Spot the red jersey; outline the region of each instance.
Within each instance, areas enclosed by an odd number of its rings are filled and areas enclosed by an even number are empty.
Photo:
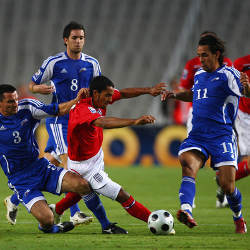
[[[192,88],[194,83],[194,76],[196,72],[201,66],[200,60],[198,56],[197,56],[187,62],[184,68],[180,82],[180,87],[188,90]],[[223,63],[228,66],[232,66],[232,63],[230,59],[225,57]]]
[[[248,56],[241,57],[235,60],[234,63],[234,67],[241,72],[243,72],[247,74],[250,80],[250,55],[246,55]],[[242,97],[240,99],[239,105],[239,109],[243,112],[250,114],[250,98]]]
[[[92,103],[92,98],[86,98],[88,99],[83,99],[71,110],[69,114],[68,131],[67,137],[68,145],[68,155],[71,160],[76,161],[81,161],[89,159],[94,156],[98,153],[102,145],[103,139],[103,128],[95,126],[92,122],[100,117],[107,115],[106,114],[106,109],[100,109],[102,108],[95,109]],[[119,91],[115,89],[112,100],[111,104],[117,100],[121,99],[121,95]]]

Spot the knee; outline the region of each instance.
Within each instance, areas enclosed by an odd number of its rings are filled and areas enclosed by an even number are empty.
[[[78,192],[81,196],[89,194],[91,192],[92,192],[91,188],[89,184],[85,179],[81,178],[79,178],[78,183],[74,183],[76,184],[75,189],[77,190],[77,194]]]
[[[191,162],[188,162],[184,157],[180,156],[179,156],[179,158],[180,164],[181,162],[183,176],[188,176],[192,177],[196,175],[195,169],[191,166],[193,165],[189,163]]]
[[[230,194],[234,192],[235,187],[234,182],[232,182],[224,180],[220,180],[220,185],[225,194],[229,195]]]

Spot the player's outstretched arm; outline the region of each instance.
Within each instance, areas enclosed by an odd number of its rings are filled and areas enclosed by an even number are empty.
[[[89,90],[87,88],[84,88],[80,89],[78,93],[76,98],[68,102],[66,102],[59,104],[59,109],[58,116],[64,115],[68,113],[69,113],[69,112],[73,105],[74,105],[81,99],[88,97],[89,93]]]
[[[50,94],[55,91],[54,87],[53,86],[49,86],[45,84],[35,84],[32,80],[29,84],[29,90],[33,93],[45,94],[46,95]]]
[[[98,127],[101,127],[106,129],[119,128],[130,126],[150,124],[155,122],[155,118],[153,116],[149,115],[145,115],[135,119],[131,119],[112,117],[101,117],[93,121],[93,124]]]
[[[168,99],[173,99],[180,100],[186,102],[192,102],[193,96],[193,92],[190,90],[181,90],[177,92],[174,92],[166,90],[162,93],[161,97],[161,101],[164,101]]]
[[[127,88],[120,90],[121,98],[123,99],[136,97],[141,95],[148,94],[155,97],[156,96],[160,95],[164,91],[166,86],[165,83],[159,83],[152,87],[134,88]]]
[[[250,97],[250,85],[248,75],[245,73],[241,72],[240,77],[240,82],[242,83],[243,87],[243,92],[244,96],[249,97]]]

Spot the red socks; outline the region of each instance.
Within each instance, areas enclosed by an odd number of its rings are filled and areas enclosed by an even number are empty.
[[[140,203],[134,200],[134,199],[131,195],[128,200],[125,202],[121,204],[129,214],[147,223],[148,218],[151,213],[149,210]]]
[[[247,176],[250,174],[250,170],[249,170],[247,161],[243,161],[239,163],[238,166],[238,170],[236,171],[236,175],[235,180],[238,180]]]
[[[73,205],[77,203],[81,200],[81,196],[79,194],[70,192],[66,194],[65,198],[61,199],[57,204],[56,202],[56,207],[55,209],[57,214],[62,215],[65,210],[69,208]]]

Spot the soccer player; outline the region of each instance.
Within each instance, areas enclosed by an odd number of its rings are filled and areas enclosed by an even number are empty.
[[[236,181],[245,177],[250,174],[250,168],[249,170],[250,162],[250,135],[249,131],[250,125],[250,98],[241,97],[239,103],[239,108],[237,116],[235,122],[235,127],[238,137],[239,150],[240,156],[244,159],[238,163],[238,169],[236,173],[235,179]],[[250,79],[250,55],[246,55],[235,60],[234,63],[234,67],[238,70],[247,74]],[[225,199],[225,195],[222,189],[219,186],[217,192],[216,208],[225,207],[223,206]],[[217,182],[219,185],[218,181]]]
[[[182,73],[179,86],[180,89],[188,90],[192,89],[194,82],[194,76],[196,72],[201,66],[200,58],[197,56],[187,61],[187,62]],[[223,207],[227,206],[228,204],[227,200],[225,196],[226,195],[221,195],[219,194],[221,190],[217,189],[217,197],[216,206]],[[189,106],[189,111],[188,111],[186,127],[187,127],[187,133],[189,133],[192,128],[192,122],[191,124],[192,118],[192,106]],[[218,37],[216,33],[212,31],[205,31],[200,34],[200,38],[205,36],[210,35],[217,37]],[[227,66],[232,66],[232,62],[229,58],[225,57],[223,59],[223,63]],[[195,204],[193,204],[193,208],[196,208]]]
[[[247,233],[246,225],[241,212],[241,193],[235,186],[235,174],[237,167],[237,140],[233,128],[234,121],[237,113],[239,97],[243,94],[250,96],[248,77],[244,74],[240,75],[240,72],[235,69],[224,65],[223,60],[225,49],[223,42],[217,37],[211,35],[200,38],[197,51],[202,67],[195,73],[194,84],[192,90],[184,90],[177,93],[167,91],[163,94],[162,99],[171,98],[184,101],[193,101],[193,109],[192,128],[188,136],[183,142],[180,147],[179,158],[182,168],[182,181],[179,192],[181,208],[177,213],[178,220],[190,228],[198,225],[192,215],[192,206],[195,195],[195,181],[198,170],[203,167],[209,156],[211,156],[211,167],[219,172],[219,183],[226,194],[229,205],[233,213],[233,218],[236,228],[236,233]]]
[[[121,99],[135,97],[144,94],[150,94],[153,96],[159,95],[162,91],[162,83],[150,88],[130,88],[119,91],[115,89],[112,81],[104,76],[98,76],[93,78],[90,84],[90,98],[82,100],[70,111],[70,115],[68,129],[68,169],[80,175],[85,177],[94,191],[90,194],[82,198],[87,200],[97,193],[110,198],[119,202],[129,214],[143,221],[147,222],[149,216],[151,212],[144,206],[138,202],[130,195],[118,184],[110,179],[104,170],[104,164],[102,147],[103,137],[103,128],[108,129],[125,127],[135,125],[141,125],[154,123],[155,118],[149,115],[142,116],[136,119],[131,119],[111,117],[105,117],[107,106]],[[61,215],[71,204],[66,202],[67,196],[73,196],[76,202],[82,197],[77,194],[68,193],[66,197],[56,204],[55,209],[56,215]],[[102,225],[102,233],[107,234],[126,234],[127,231],[115,225],[115,223],[110,223],[106,225]],[[88,207],[95,214],[95,204],[89,203]]]
[[[66,47],[66,51],[50,57],[45,60],[37,73],[33,75],[32,80],[29,85],[30,90],[34,93],[47,94],[53,93],[52,103],[60,103],[68,101],[75,97],[80,89],[89,87],[89,82],[92,78],[101,74],[100,65],[96,59],[81,52],[85,43],[85,37],[86,33],[83,25],[75,22],[71,22],[65,26],[63,34],[64,43]],[[68,114],[58,117],[51,117],[46,120],[46,126],[49,136],[44,157],[57,166],[61,163],[66,170],[67,166],[67,140]],[[70,220],[76,224],[89,224],[93,219],[93,217],[81,212],[77,204],[70,208],[71,213]],[[17,211],[16,201],[15,197],[6,197],[5,202],[7,208],[7,218],[12,218],[8,215],[15,213],[12,211]],[[12,220],[8,219],[10,223],[15,224],[16,220],[16,213]]]
[[[39,154],[38,146],[34,136],[35,130],[39,126],[40,119],[51,116],[64,115],[69,112],[70,108],[78,102],[84,90],[80,90],[76,98],[70,101],[59,104],[55,104],[46,105],[37,100],[31,99],[24,99],[18,102],[18,96],[15,86],[4,84],[0,86],[0,146],[1,150],[0,157],[0,164],[4,172],[8,179],[8,185],[16,193],[18,198],[26,208],[39,222],[39,229],[46,233],[54,233],[65,232],[73,229],[75,225],[71,222],[66,222],[56,225],[54,223],[54,217],[52,212],[47,203],[42,191],[46,191],[55,194],[59,195],[63,192],[68,192],[73,191],[82,195],[88,194],[91,190],[88,182],[76,174],[62,168],[54,166],[45,158],[38,158]]]
[[[181,89],[188,90],[192,89],[194,82],[194,76],[196,72],[201,66],[200,58],[197,56],[187,61],[183,70],[182,75],[180,81],[179,88]],[[192,107],[190,107],[187,120],[187,129],[188,133],[190,131],[192,126],[191,122],[192,118]],[[217,35],[215,32],[211,31],[205,31],[200,34],[200,38],[205,36],[210,35],[217,37]],[[227,66],[232,66],[232,62],[229,58],[225,57],[223,59],[223,64],[225,64]]]

